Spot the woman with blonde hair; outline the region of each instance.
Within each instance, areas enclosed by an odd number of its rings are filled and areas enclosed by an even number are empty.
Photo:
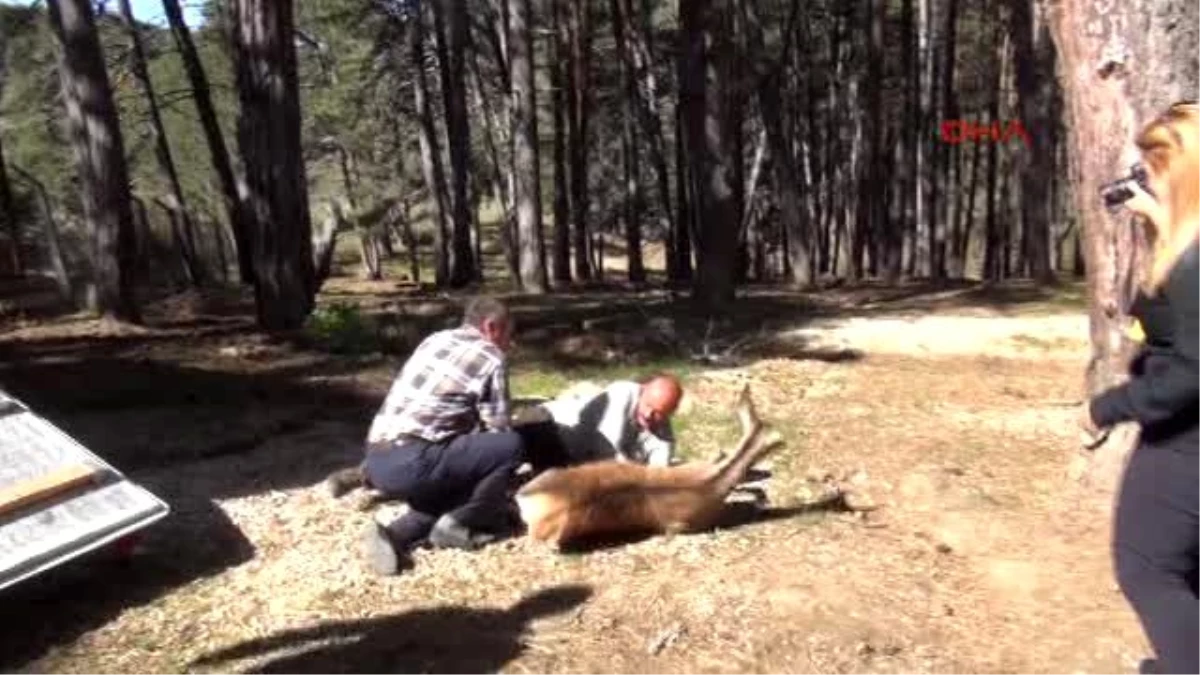
[[[1124,472],[1115,511],[1113,553],[1117,578],[1157,654],[1157,661],[1143,661],[1141,672],[1200,673],[1198,650],[1200,624],[1197,589],[1198,559],[1198,509],[1200,477],[1200,357],[1198,237],[1200,226],[1200,117],[1196,102],[1177,103],[1143,128],[1136,140],[1144,170],[1143,179],[1125,181],[1123,194],[1107,197],[1141,216],[1153,254],[1149,274],[1131,310],[1146,336],[1140,352],[1132,363],[1130,380],[1091,399],[1080,424],[1094,436],[1120,422],[1138,422],[1142,431]]]

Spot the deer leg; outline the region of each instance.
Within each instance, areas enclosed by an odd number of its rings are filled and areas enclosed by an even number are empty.
[[[750,434],[763,425],[751,396],[750,386],[747,382],[740,391],[735,404],[735,413],[744,436]]]
[[[751,397],[750,386],[748,382],[739,393],[735,405],[735,415],[742,433],[735,449],[729,453],[722,451],[713,463],[721,468],[736,460],[740,456],[746,453],[754,444],[757,437],[764,427]]]

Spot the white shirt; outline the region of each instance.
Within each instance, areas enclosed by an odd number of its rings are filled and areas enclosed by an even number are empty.
[[[565,446],[574,461],[593,461],[601,459],[615,459],[659,466],[669,466],[672,457],[674,442],[673,432],[669,421],[664,421],[656,429],[644,430],[636,422],[636,411],[641,385],[631,381],[617,381],[596,392],[577,397],[561,397],[543,404],[557,424]]]

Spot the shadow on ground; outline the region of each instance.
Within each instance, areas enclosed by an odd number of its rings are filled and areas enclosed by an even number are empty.
[[[9,611],[4,630],[0,632],[0,671],[14,672],[60,645],[70,644],[85,634],[99,628],[131,608],[151,602],[174,589],[248,561],[254,556],[254,547],[216,504],[203,497],[157,492],[173,507],[171,515],[139,533],[142,551],[131,557],[120,556],[111,548],[102,549],[59,566],[0,592],[0,601]]]
[[[570,611],[585,602],[593,594],[590,586],[568,585],[549,588],[528,596],[509,608],[501,610],[449,606],[410,611],[390,616],[350,621],[327,622],[241,643],[201,657],[189,667],[215,667],[227,670],[226,662],[243,659],[257,659],[255,666],[243,672],[282,673],[364,673],[371,672],[482,673],[497,672],[524,652],[530,623],[541,618]]]

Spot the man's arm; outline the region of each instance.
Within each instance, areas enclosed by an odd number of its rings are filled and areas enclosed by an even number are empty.
[[[642,449],[648,465],[665,467],[670,465],[673,457],[675,442],[673,431],[668,421],[658,433],[648,432],[642,434]]]
[[[1193,264],[1178,272],[1188,274],[1187,286],[1170,299],[1174,317],[1172,348],[1147,355],[1142,366],[1145,374],[1130,380],[1099,395],[1090,402],[1090,412],[1096,425],[1103,428],[1122,422],[1133,421],[1146,425],[1164,422],[1190,407],[1193,411],[1200,402],[1200,355],[1197,350],[1200,339],[1200,318],[1198,314],[1194,276],[1195,268]]]
[[[506,361],[501,361],[491,375],[487,390],[491,395],[479,404],[480,415],[487,429],[493,431],[508,431],[511,427],[511,407],[509,393],[509,375]]]

